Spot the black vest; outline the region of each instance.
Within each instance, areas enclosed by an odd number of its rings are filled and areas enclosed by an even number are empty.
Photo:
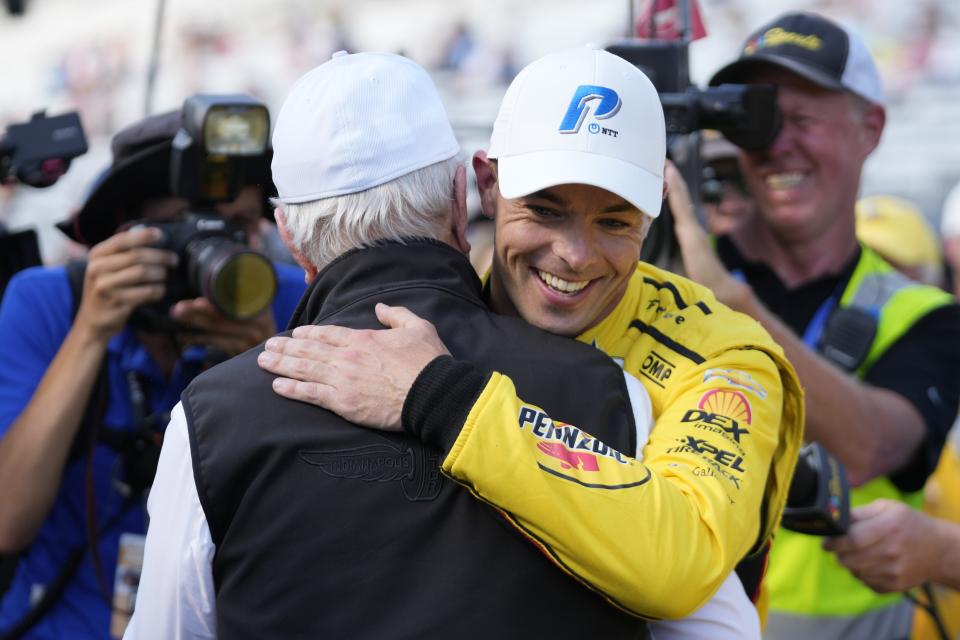
[[[439,473],[440,454],[409,436],[359,428],[326,411],[274,395],[270,375],[256,366],[258,347],[199,376],[184,393],[196,485],[217,551],[212,562],[220,638],[513,638],[644,638],[644,622],[624,614],[556,567],[494,510]],[[351,251],[324,270],[309,288],[290,326],[309,323],[380,329],[372,308],[378,302],[405,306],[433,322],[453,356],[510,375],[523,399],[547,409],[553,418],[578,425],[623,452],[635,452],[635,434],[621,370],[598,350],[489,312],[481,300],[479,282],[466,258],[446,245],[430,240]]]

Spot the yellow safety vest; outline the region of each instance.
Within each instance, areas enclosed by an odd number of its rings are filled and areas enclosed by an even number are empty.
[[[770,593],[770,615],[782,613],[819,618],[824,617],[854,618],[899,603],[903,597],[898,594],[878,594],[859,581],[837,561],[834,555],[823,550],[821,538],[780,529],[773,545],[767,580]],[[840,307],[854,306],[865,308],[877,317],[877,332],[866,358],[855,374],[862,379],[881,355],[924,315],[953,301],[952,296],[936,288],[915,283],[896,271],[874,252],[864,247],[853,274],[839,301]],[[865,504],[880,498],[895,499],[919,508],[922,502],[922,492],[903,493],[886,477],[879,477],[852,491],[852,506]]]

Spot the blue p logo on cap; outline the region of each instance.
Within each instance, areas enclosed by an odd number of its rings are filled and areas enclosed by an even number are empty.
[[[613,90],[606,87],[591,85],[580,85],[575,92],[559,128],[559,133],[577,133],[588,111],[588,107],[591,102],[599,101],[593,112],[593,117],[599,120],[609,118],[616,114],[622,105],[619,95]]]

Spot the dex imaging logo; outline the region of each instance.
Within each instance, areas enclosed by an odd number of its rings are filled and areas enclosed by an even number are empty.
[[[619,110],[622,104],[620,97],[615,91],[609,88],[595,85],[579,85],[575,91],[559,129],[559,133],[577,133],[591,108],[594,120],[603,120],[614,116]],[[597,122],[591,122],[587,130],[594,135],[600,133],[616,137],[619,132],[599,125]]]

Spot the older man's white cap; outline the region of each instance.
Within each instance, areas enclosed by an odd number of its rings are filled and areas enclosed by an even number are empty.
[[[436,88],[427,73],[412,60],[393,54],[336,52],[329,61],[307,73],[296,82],[280,111],[273,134],[272,174],[278,193],[278,200],[284,203],[302,203],[366,190],[435,163],[449,159],[459,153],[459,147]]]

